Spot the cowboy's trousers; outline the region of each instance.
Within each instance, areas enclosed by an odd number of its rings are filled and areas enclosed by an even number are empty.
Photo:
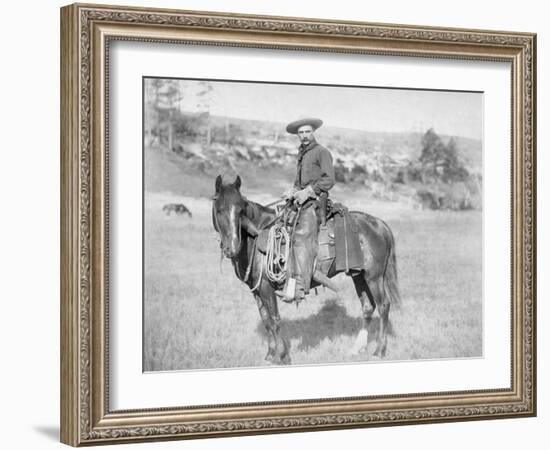
[[[301,282],[306,295],[309,291],[318,249],[318,221],[314,205],[310,205],[301,211],[294,231],[291,272],[292,277]]]

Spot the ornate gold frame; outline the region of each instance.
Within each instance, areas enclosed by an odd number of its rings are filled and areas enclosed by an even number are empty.
[[[536,218],[535,103],[536,35],[528,33],[439,28],[203,12],[164,10],[75,4],[61,9],[61,361],[61,441],[74,446],[135,441],[320,430],[343,428],[527,416],[536,414]],[[461,392],[414,394],[400,396],[245,404],[241,405],[116,412],[109,411],[107,362],[108,358],[107,243],[107,154],[106,65],[110,41],[116,39],[183,43],[188,42],[215,45],[443,58],[508,61],[512,67],[512,279],[512,384],[509,389]]]

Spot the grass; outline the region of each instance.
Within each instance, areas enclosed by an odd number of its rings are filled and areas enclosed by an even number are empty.
[[[238,281],[228,261],[221,261],[217,236],[211,224],[210,202],[205,198],[176,196],[168,193],[148,193],[145,200],[144,371],[263,366],[267,346],[267,339],[253,298],[245,285]],[[366,197],[358,191],[346,193],[350,207],[367,211],[382,218],[390,225],[396,238],[398,270],[402,299],[402,308],[390,312],[393,333],[389,336],[387,360],[477,357],[482,356],[482,295],[481,212],[442,212],[407,209],[402,205],[385,202],[365,202]],[[297,308],[293,305],[281,304],[282,327],[291,342],[292,364],[322,364],[367,360],[367,354],[351,355],[349,351],[362,325],[359,303],[351,281],[342,274],[335,279],[342,289],[340,297],[329,291],[320,290],[318,295],[311,295]],[[162,206],[170,202],[184,203],[193,212],[193,218],[163,215]],[[369,334],[370,350],[374,349],[374,334],[378,325],[376,317]]]

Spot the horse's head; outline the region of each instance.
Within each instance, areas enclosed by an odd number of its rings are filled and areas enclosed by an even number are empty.
[[[253,235],[257,234],[257,230],[246,214],[247,201],[240,192],[241,180],[239,175],[233,183],[227,184],[223,183],[221,175],[218,175],[215,182],[215,194],[213,198],[212,213],[213,226],[220,235],[221,239],[220,245],[225,256],[229,258],[235,258],[238,254],[242,245],[242,229]]]

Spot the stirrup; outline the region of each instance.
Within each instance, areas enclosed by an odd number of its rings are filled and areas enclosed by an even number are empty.
[[[282,300],[288,303],[294,301],[296,292],[296,278],[289,278],[284,288],[284,289],[275,291],[276,296]]]
[[[305,293],[303,285],[295,278],[289,278],[284,290],[278,290],[274,293],[283,301],[287,303],[291,303],[295,302],[299,303],[305,299]]]

